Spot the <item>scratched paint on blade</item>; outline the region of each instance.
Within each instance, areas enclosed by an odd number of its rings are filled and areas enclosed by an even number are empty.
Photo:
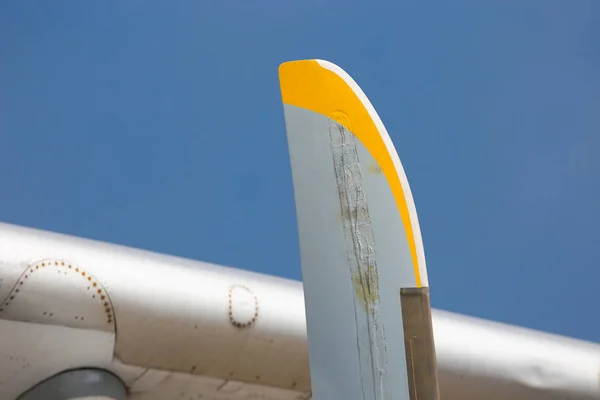
[[[353,283],[357,297],[361,303],[365,305],[364,309],[368,312],[372,311],[379,297],[378,293],[377,270],[374,251],[374,241],[371,223],[368,212],[367,200],[362,185],[362,177],[356,144],[356,138],[338,122],[332,122],[329,129],[335,173],[347,246],[348,258],[350,262]]]
[[[385,333],[379,305],[379,289],[378,272],[375,253],[375,241],[369,213],[366,195],[363,188],[361,168],[357,147],[358,139],[344,127],[349,125],[349,121],[342,112],[338,112],[329,119],[329,135],[335,176],[340,204],[350,277],[354,290],[354,305],[360,373],[362,377],[362,398],[379,400],[389,398],[390,389],[387,377],[387,350],[385,344]]]
[[[357,297],[365,311],[372,314],[374,311],[374,305],[379,301],[378,284],[378,271],[374,266],[370,265],[366,270],[360,269],[354,272],[352,276],[353,287]]]

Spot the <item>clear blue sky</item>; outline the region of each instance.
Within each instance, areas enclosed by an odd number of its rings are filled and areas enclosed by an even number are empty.
[[[390,132],[411,183],[421,223],[435,307],[587,339],[600,341],[598,314],[600,232],[600,1],[466,1],[433,3],[389,1],[200,1],[169,2],[143,1],[2,1],[0,14],[0,220],[298,279],[300,268],[292,185],[277,74],[278,64],[291,59],[320,58],[334,62],[351,74],[371,99]]]

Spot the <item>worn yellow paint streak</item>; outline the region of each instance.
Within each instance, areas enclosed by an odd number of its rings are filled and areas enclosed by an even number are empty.
[[[374,162],[367,164],[367,171],[372,174],[382,174],[382,170],[380,166],[375,162]]]
[[[344,126],[358,138],[372,155],[386,178],[395,199],[406,233],[410,252],[412,259],[416,283],[416,287],[422,287],[419,271],[415,240],[407,204],[398,172],[383,140],[371,116],[361,100],[349,85],[337,74],[323,67],[315,60],[291,61],[283,64],[279,68],[280,83],[283,103],[307,109],[321,114],[336,121]]]
[[[370,264],[365,271],[365,269],[360,269],[355,272],[352,277],[352,281],[356,296],[359,300],[366,313],[373,313],[374,307],[379,299],[378,284],[378,272],[376,267]]]

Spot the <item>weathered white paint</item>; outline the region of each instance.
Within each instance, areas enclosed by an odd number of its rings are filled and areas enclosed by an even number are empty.
[[[378,164],[362,143],[342,125],[324,115],[284,103],[286,127],[293,179],[303,280],[305,293],[309,356],[313,394],[320,399],[402,400],[410,398],[403,325],[400,303],[400,289],[414,286],[417,279],[404,226],[391,190],[384,175],[369,173],[369,166]]]

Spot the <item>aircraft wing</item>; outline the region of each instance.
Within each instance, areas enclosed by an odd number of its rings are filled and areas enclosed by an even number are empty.
[[[57,387],[70,388],[80,397],[92,393],[116,399],[162,400],[169,399],[307,399],[311,393],[302,283],[254,273],[6,224],[0,224],[0,399],[40,400]],[[600,345],[441,311],[433,310],[434,333],[442,399],[530,400],[599,399]]]

